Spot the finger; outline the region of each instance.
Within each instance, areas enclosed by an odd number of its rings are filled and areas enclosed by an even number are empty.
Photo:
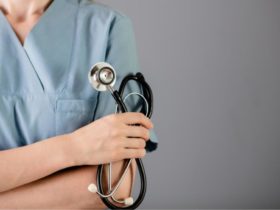
[[[129,112],[125,113],[119,114],[120,120],[124,123],[128,125],[136,124],[140,124],[145,127],[149,129],[153,128],[153,124],[151,120],[143,114],[138,112]]]
[[[126,137],[137,138],[141,138],[145,140],[149,140],[150,138],[150,134],[149,130],[143,127],[139,126],[126,126],[128,127],[124,130]]]
[[[124,145],[126,148],[133,149],[144,149],[146,145],[146,143],[144,139],[138,138],[126,138],[124,141]]]
[[[138,158],[143,158],[146,154],[146,150],[144,149],[126,149],[124,153],[125,157],[124,157],[125,159]]]

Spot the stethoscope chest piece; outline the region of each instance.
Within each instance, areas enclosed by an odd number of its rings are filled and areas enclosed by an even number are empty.
[[[89,72],[88,77],[90,84],[91,82],[92,87],[98,91],[107,91],[108,89],[108,87],[112,87],[115,85],[116,81],[116,73],[114,69],[110,64],[103,62],[99,62],[94,65]]]

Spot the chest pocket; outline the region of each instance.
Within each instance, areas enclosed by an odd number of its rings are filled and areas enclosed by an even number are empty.
[[[55,123],[56,135],[60,135],[72,132],[79,128],[80,128],[88,124],[92,121],[96,105],[96,101],[94,100],[72,99],[58,99],[56,105],[56,110]]]

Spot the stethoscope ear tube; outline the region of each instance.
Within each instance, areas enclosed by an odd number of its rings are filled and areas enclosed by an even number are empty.
[[[144,97],[146,98],[149,105],[149,110],[147,114],[146,112],[146,116],[149,118],[151,118],[153,113],[153,92],[150,86],[146,81],[142,73],[139,72],[135,75],[131,74],[126,76],[122,81],[118,92],[118,95],[121,96],[123,95],[125,88],[128,82],[132,80],[136,81],[139,84],[141,84],[142,89]],[[142,107],[144,108],[140,111],[143,113],[145,113],[145,107]],[[120,101],[122,101],[121,99]]]
[[[141,184],[140,188],[140,192],[137,199],[136,199],[132,205],[124,207],[120,207],[115,205],[111,202],[110,203],[109,198],[100,197],[105,205],[110,209],[135,209],[139,207],[143,201],[145,197],[147,187],[147,183],[145,170],[141,159],[135,159],[137,164],[138,170],[140,177]],[[103,166],[99,165],[97,171],[97,187],[99,192],[103,194],[105,194],[105,190],[104,192],[101,176],[102,178],[102,167]]]

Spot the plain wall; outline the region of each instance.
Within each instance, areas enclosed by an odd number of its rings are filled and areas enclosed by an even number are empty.
[[[155,101],[153,120],[160,143],[158,151],[147,156],[144,161],[148,178],[148,192],[142,208],[280,208],[280,51],[280,1],[273,0],[111,0],[101,1],[121,11],[130,17],[133,21],[137,42],[140,62],[143,72],[154,89]]]

